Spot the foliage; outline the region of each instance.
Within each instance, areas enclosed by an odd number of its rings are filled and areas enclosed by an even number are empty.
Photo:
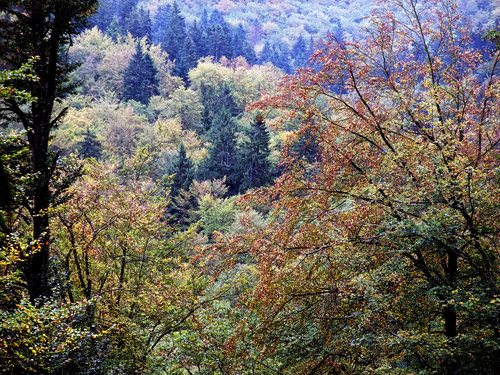
[[[229,239],[225,249],[239,258],[246,256],[257,261],[258,285],[242,302],[258,314],[259,321],[252,344],[259,346],[262,361],[275,364],[279,373],[468,373],[495,374],[500,344],[498,337],[498,245],[499,159],[497,54],[472,49],[465,25],[451,2],[393,1],[374,15],[364,40],[349,42],[327,39],[314,56],[319,70],[307,69],[284,80],[277,95],[265,97],[255,106],[264,111],[280,110],[283,127],[292,119],[301,119],[301,128],[289,134],[282,161],[283,174],[263,197],[261,190],[245,199],[270,210],[272,223],[263,231]],[[316,154],[306,159],[294,146],[304,141],[315,143]]]
[[[202,305],[199,297],[203,282],[194,265],[189,268],[181,252],[176,248],[176,243],[183,241],[181,236],[174,239],[170,244],[163,242],[166,231],[161,219],[166,202],[161,190],[148,180],[134,181],[126,185],[120,183],[114,171],[93,162],[87,165],[87,175],[68,192],[71,196],[66,207],[60,209],[58,213],[59,221],[53,225],[58,240],[54,243],[55,252],[59,266],[67,271],[62,282],[68,299],[73,302],[95,300],[94,323],[98,331],[112,330],[113,334],[103,344],[103,351],[98,351],[97,356],[107,371],[117,367],[126,373],[143,373],[149,364],[157,355],[158,345],[173,332],[182,328],[186,319]]]

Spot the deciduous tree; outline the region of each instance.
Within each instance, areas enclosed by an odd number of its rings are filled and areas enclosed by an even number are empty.
[[[373,17],[365,38],[354,42],[325,41],[314,55],[318,70],[304,69],[297,75],[285,79],[277,95],[265,97],[255,106],[264,111],[280,110],[282,125],[299,118],[301,127],[289,135],[282,161],[284,172],[263,200],[261,191],[253,196],[254,201],[265,205],[274,220],[268,228],[252,236],[233,239],[230,246],[235,254],[246,254],[258,262],[259,283],[246,303],[258,313],[259,320],[252,341],[262,349],[257,359],[283,373],[402,373],[449,374],[466,373],[493,374],[498,372],[500,347],[499,218],[500,189],[499,128],[500,94],[497,75],[499,55],[473,49],[466,24],[450,1],[386,1]],[[293,146],[305,140],[315,143],[317,153],[306,159]]]
[[[27,258],[24,268],[24,274],[32,301],[50,295],[51,291],[48,278],[50,233],[48,210],[52,201],[49,186],[57,165],[57,155],[50,156],[48,146],[51,132],[67,111],[54,112],[54,102],[65,95],[73,87],[68,80],[68,74],[75,66],[68,63],[64,49],[68,47],[71,38],[84,26],[97,5],[96,0],[74,1],[38,1],[5,1],[0,3],[0,10],[3,14],[0,23],[0,60],[9,67],[17,69],[34,57],[32,73],[38,77],[37,81],[16,80],[12,82],[13,87],[27,91],[35,100],[25,106],[25,99],[16,97],[2,99],[2,112],[9,114],[11,118],[21,122],[25,129],[31,156],[31,171],[34,177],[33,186],[34,192],[33,199],[29,204],[29,209],[32,219],[32,240],[40,242],[40,250]]]

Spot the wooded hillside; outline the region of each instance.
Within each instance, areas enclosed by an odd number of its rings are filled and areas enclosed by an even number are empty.
[[[115,0],[91,1],[0,1],[0,370],[3,374],[497,374],[500,367],[500,188],[500,111],[498,2],[413,0],[357,1],[219,1]]]

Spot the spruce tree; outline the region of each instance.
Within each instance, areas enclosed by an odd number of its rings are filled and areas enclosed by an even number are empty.
[[[113,0],[101,0],[99,3],[99,7],[97,12],[91,18],[89,22],[91,27],[97,26],[101,31],[106,32],[113,19],[115,15],[115,5]]]
[[[159,80],[157,77],[157,70],[149,53],[143,53],[139,42],[134,55],[133,55],[128,67],[124,72],[123,97],[124,100],[134,100],[143,104],[147,105],[151,96],[159,94],[158,88]]]
[[[156,44],[163,43],[165,34],[165,27],[168,21],[169,13],[170,13],[171,5],[166,5],[158,8],[158,11],[154,19],[152,26],[152,42]]]
[[[238,153],[238,170],[241,183],[238,190],[242,193],[249,189],[266,185],[272,182],[272,177],[271,164],[268,158],[270,154],[269,143],[269,134],[264,121],[261,115],[257,113],[250,128],[246,133],[248,139],[244,141]]]
[[[176,65],[177,64],[186,40],[186,27],[184,18],[181,14],[180,10],[176,1],[175,0],[172,6],[168,15],[167,23],[165,28],[164,41],[162,45],[164,49],[168,54],[171,61],[176,61]]]
[[[236,117],[240,115],[242,111],[238,106],[227,84],[223,84],[222,87],[214,87],[216,86],[202,84],[200,92],[201,100],[203,105],[202,122],[204,128],[206,132],[209,132],[213,125],[215,118],[222,107],[229,111],[232,117]]]
[[[134,8],[136,7],[139,1],[140,0],[120,0],[117,4],[118,6],[117,11],[118,21],[119,21],[121,25],[123,25],[125,21]]]
[[[308,56],[308,51],[304,38],[300,35],[293,47],[291,53],[291,55],[293,59],[293,66],[295,69],[297,68],[306,66],[308,62],[309,54]]]
[[[263,64],[267,62],[271,62],[273,58],[273,50],[269,41],[266,41],[262,50],[259,56],[258,62],[260,63],[258,64]]]
[[[194,164],[191,160],[187,155],[184,143],[181,143],[179,147],[179,154],[169,172],[171,174],[175,174],[171,186],[170,197],[174,198],[178,196],[181,190],[181,189],[187,191],[192,183],[194,179],[195,172],[195,168]]]
[[[121,35],[121,28],[118,19],[119,18],[115,15],[107,29],[106,34],[110,36],[115,42],[118,40],[118,36]]]
[[[200,169],[199,179],[222,179],[226,177],[230,192],[235,194],[238,190],[238,184],[236,172],[237,163],[236,148],[236,126],[230,111],[226,107],[222,106],[217,112],[208,135],[208,138],[212,143],[209,149],[209,157],[205,160]]]
[[[148,41],[151,41],[151,34],[152,26],[149,11],[146,11],[144,8],[140,7],[139,8],[135,7],[129,14],[126,20],[125,25],[125,29],[130,32],[133,37],[140,39],[146,36]]]
[[[187,35],[181,52],[177,60],[173,71],[175,75],[181,77],[187,84],[189,70],[195,67],[197,63],[198,59],[197,47],[193,39],[190,35]]]

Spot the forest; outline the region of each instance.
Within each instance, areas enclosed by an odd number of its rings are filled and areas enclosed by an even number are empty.
[[[0,0],[0,374],[296,375],[317,374],[497,375],[500,368],[500,1],[495,0],[335,0],[101,0]]]

